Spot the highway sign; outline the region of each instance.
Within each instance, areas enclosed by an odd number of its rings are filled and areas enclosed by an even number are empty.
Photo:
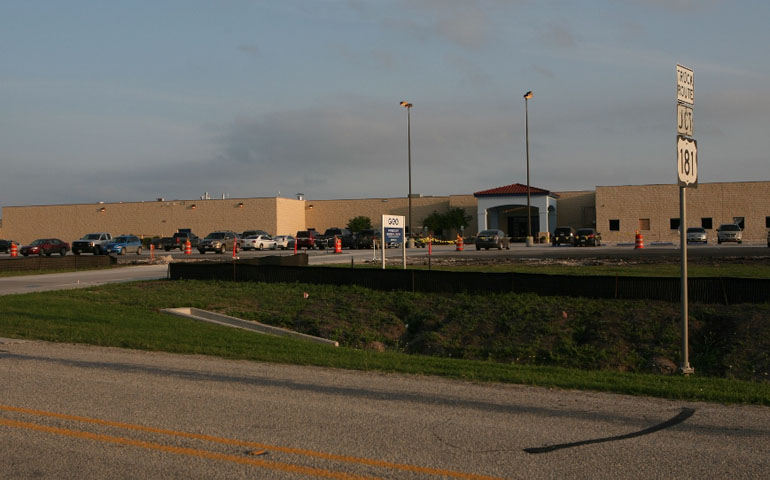
[[[693,137],[693,108],[684,104],[677,103],[677,134]]]
[[[698,175],[697,141],[686,137],[682,135],[677,135],[677,164],[678,182],[680,186],[687,187],[697,187]]]
[[[677,87],[677,101],[685,103],[690,105],[694,105],[694,74],[693,70],[678,64],[676,65]]]

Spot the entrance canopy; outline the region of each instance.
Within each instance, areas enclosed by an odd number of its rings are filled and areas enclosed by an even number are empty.
[[[526,236],[527,220],[527,186],[519,183],[509,185],[473,193],[478,205],[477,215],[479,231],[487,229],[502,229],[509,237],[517,238]],[[537,238],[555,230],[557,219],[557,203],[558,195],[546,190],[530,186],[530,207],[532,231],[532,235]]]

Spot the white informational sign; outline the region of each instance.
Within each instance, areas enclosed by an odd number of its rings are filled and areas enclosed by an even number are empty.
[[[693,70],[678,64],[676,65],[677,87],[677,101],[685,103],[690,105],[694,105],[694,74]]]
[[[382,265],[384,270],[386,265],[385,260],[385,252],[389,244],[400,244],[402,248],[403,262],[403,268],[406,269],[406,254],[405,229],[406,227],[405,216],[390,215],[384,214],[382,217],[382,231],[381,236],[382,240]]]
[[[677,164],[678,182],[680,186],[687,187],[693,187],[697,186],[698,178],[698,166],[697,141],[678,134],[677,139]]]
[[[693,108],[683,104],[677,104],[677,134],[693,137]]]

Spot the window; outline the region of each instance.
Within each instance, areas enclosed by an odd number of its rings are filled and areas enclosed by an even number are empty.
[[[770,216],[766,216],[765,223],[766,223],[765,227],[768,228],[770,228]]]
[[[744,223],[744,217],[733,217],[733,223],[737,224],[740,228],[742,230],[746,229],[745,228]]]
[[[678,218],[671,218],[670,221],[670,228],[671,230],[675,230],[679,229],[680,225],[680,219]]]
[[[612,231],[619,231],[620,229],[620,220],[618,219],[610,219],[609,222],[609,230]]]
[[[713,223],[712,218],[708,217],[704,218],[701,218],[701,224],[702,228],[709,230],[709,229],[713,229]]]
[[[639,219],[638,228],[640,230],[650,230],[650,220],[648,219]]]

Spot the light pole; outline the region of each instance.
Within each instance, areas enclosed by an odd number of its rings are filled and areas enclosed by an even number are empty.
[[[412,247],[409,242],[413,233],[412,224],[412,188],[411,165],[411,140],[410,117],[410,110],[414,104],[403,101],[399,104],[407,109],[408,127],[408,183],[408,217],[409,235],[408,240],[405,239],[407,246]]]
[[[532,91],[529,91],[524,94],[525,104],[525,129],[526,151],[527,186],[527,227],[526,246],[533,246],[533,242],[531,226],[531,210],[530,187],[529,145],[528,130],[528,100],[533,97]]]

